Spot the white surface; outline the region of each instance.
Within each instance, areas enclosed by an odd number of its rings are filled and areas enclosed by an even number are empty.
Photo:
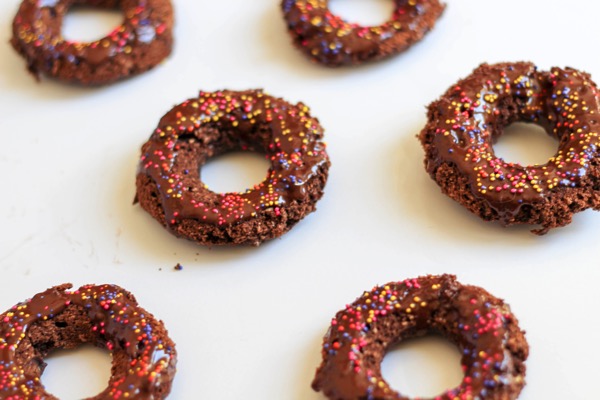
[[[320,358],[320,342],[334,313],[375,284],[432,273],[455,272],[464,283],[480,285],[509,302],[521,322],[531,346],[526,387],[520,399],[592,399],[598,397],[600,307],[598,254],[600,214],[590,211],[577,215],[572,225],[537,238],[525,228],[504,229],[481,221],[444,196],[423,170],[421,148],[415,137],[425,123],[425,106],[483,61],[533,60],[542,68],[569,65],[588,71],[600,82],[599,27],[600,3],[594,0],[493,1],[450,0],[444,17],[426,39],[406,53],[388,61],[359,68],[332,70],[311,64],[290,43],[276,0],[177,0],[176,48],[167,63],[140,77],[105,88],[89,89],[67,86],[48,80],[38,83],[25,72],[25,64],[8,45],[10,25],[19,0],[0,1],[0,111],[2,195],[0,201],[0,307],[1,311],[55,283],[116,283],[134,292],[142,305],[165,322],[179,349],[179,369],[170,398],[324,400],[309,387]],[[264,87],[272,94],[307,103],[325,126],[332,166],[326,193],[315,212],[282,238],[255,249],[205,249],[171,236],[132,202],[138,151],[163,113],[200,90],[257,88]],[[421,376],[422,393],[430,392],[429,377]],[[390,371],[414,365],[399,361]],[[185,266],[182,272],[172,270],[177,262]]]

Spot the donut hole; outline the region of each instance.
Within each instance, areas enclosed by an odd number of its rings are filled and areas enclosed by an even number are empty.
[[[394,1],[390,0],[329,0],[329,10],[335,15],[350,23],[354,23],[365,26],[377,26],[383,24],[390,19],[394,12],[395,8]]]
[[[431,334],[423,337],[404,340],[398,344],[391,347],[385,356],[381,365],[382,375],[390,386],[405,396],[412,398],[433,398],[447,390],[459,386],[464,378],[464,374],[461,365],[461,354],[456,345],[440,335]]]
[[[62,349],[57,349],[44,359],[47,365],[42,376],[42,380],[47,392],[61,399],[79,399],[91,397],[105,390],[111,374],[112,359],[109,353],[90,344],[85,344],[75,349],[68,350]]]
[[[243,192],[247,189],[251,188],[260,183],[264,180],[270,167],[270,163],[263,154],[251,151],[234,150],[209,159],[201,168],[201,178],[203,183],[213,192],[220,193]]]
[[[532,123],[516,122],[506,127],[493,146],[495,155],[507,162],[517,163],[521,165],[534,165],[545,164],[557,152],[558,146],[558,141],[553,137],[549,135],[543,127]]]
[[[62,35],[66,40],[76,42],[93,42],[107,36],[115,29],[123,23],[124,15],[120,9],[79,6],[75,6],[69,10],[63,18],[62,25]]]

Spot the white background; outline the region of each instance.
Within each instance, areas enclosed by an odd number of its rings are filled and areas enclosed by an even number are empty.
[[[571,225],[538,238],[523,227],[506,229],[480,220],[444,196],[423,170],[421,146],[415,136],[425,124],[425,106],[482,62],[532,60],[542,68],[568,65],[588,71],[600,82],[600,3],[594,0],[508,0],[502,1],[452,0],[437,27],[419,44],[392,60],[357,68],[329,69],[310,63],[290,45],[277,0],[177,0],[174,51],[171,57],[153,72],[104,88],[78,88],[45,79],[39,84],[25,70],[25,63],[7,44],[19,0],[0,1],[0,272],[0,312],[54,284],[116,283],[133,292],[143,306],[164,321],[179,349],[178,372],[170,399],[325,399],[309,386],[320,359],[320,341],[336,311],[376,284],[428,274],[455,273],[463,283],[480,285],[508,301],[527,333],[531,349],[526,386],[520,399],[591,399],[597,397],[600,351],[597,341],[600,327],[599,246],[600,214],[590,210],[576,216]],[[316,211],[283,237],[257,248],[206,249],[173,237],[132,202],[139,146],[147,139],[161,116],[176,104],[204,90],[260,88],[280,97],[308,104],[324,125],[332,164],[327,190]],[[457,382],[457,353],[442,340],[414,343],[388,357],[383,370],[395,387],[413,395],[432,395]],[[108,357],[93,350],[53,359],[45,377],[48,387],[67,399],[99,392],[108,371]],[[376,17],[390,6],[383,1],[334,0],[335,10],[351,15]],[[90,373],[72,382],[60,369],[86,360]],[[93,25],[71,23],[68,27],[76,36]],[[427,361],[435,367],[432,377],[418,364]],[[209,179],[220,181],[219,168],[211,166]],[[265,172],[265,164],[253,162],[260,178]],[[173,271],[178,262],[185,270]]]

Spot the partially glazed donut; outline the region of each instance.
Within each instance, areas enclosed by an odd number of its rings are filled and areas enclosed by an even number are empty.
[[[314,61],[330,67],[361,63],[378,60],[400,53],[425,36],[433,27],[445,8],[438,0],[394,0],[395,8],[390,20],[381,25],[369,27],[347,22],[330,11],[328,7],[328,0],[282,0],[282,8],[289,32],[296,46]]]
[[[56,400],[55,396],[47,393],[41,381],[41,376],[45,367],[44,358],[54,350],[74,348],[84,343],[91,343],[112,353],[112,373],[106,390],[88,400],[125,399],[153,400],[166,398],[170,391],[176,368],[176,353],[175,346],[161,322],[139,306],[132,294],[115,285],[87,285],[70,292],[71,284],[65,284],[47,290],[24,302],[18,304],[0,315],[0,398],[15,400],[41,399]]]
[[[238,92],[230,91],[206,92],[175,107],[163,117],[149,141],[143,145],[136,183],[137,189],[136,199],[144,209],[176,236],[184,237],[204,245],[234,245],[245,244],[258,245],[265,240],[277,237],[286,232],[306,215],[316,209],[316,203],[322,196],[330,165],[323,141],[323,130],[317,119],[311,116],[308,108],[303,104],[294,105],[256,90]],[[241,193],[215,193],[201,182],[200,168],[209,158],[232,150],[243,150],[264,153],[271,164],[265,181]]]
[[[524,385],[525,367],[524,363],[528,355],[528,345],[520,328],[508,305],[479,287],[462,285],[451,275],[422,277],[389,284],[373,288],[337,314],[324,338],[322,353],[323,361],[316,373],[312,388],[322,392],[331,400],[410,400],[405,396],[391,388],[381,374],[380,364],[389,347],[406,339],[431,333],[439,333],[455,343],[461,349],[464,378],[459,386],[436,396],[434,400],[478,399],[485,400],[511,400],[517,398]]]
[[[440,186],[443,192],[485,220],[500,221],[503,225],[530,224],[541,226],[534,233],[543,234],[552,228],[569,224],[574,213],[590,208],[600,210],[600,169],[598,157],[600,147],[600,96],[597,87],[588,74],[569,68],[553,68],[548,72],[538,70],[535,65],[527,62],[493,64],[483,64],[470,75],[453,86],[438,100],[429,106],[428,123],[419,136],[425,150],[425,163],[428,173]],[[495,156],[493,145],[507,125],[517,121],[535,123],[545,128],[548,134],[558,139],[558,152],[544,164],[523,166]]]
[[[105,84],[141,73],[155,66],[170,54],[172,45],[173,12],[170,0],[23,0],[19,10],[13,21],[13,36],[11,42],[13,46],[26,60],[30,71],[38,77],[42,73],[63,81],[88,85],[96,85]],[[62,37],[61,30],[63,18],[73,4],[106,8],[120,8],[124,15],[124,22],[104,38],[88,43],[67,41]]]

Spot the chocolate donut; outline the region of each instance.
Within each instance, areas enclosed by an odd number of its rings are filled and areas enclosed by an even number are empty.
[[[30,71],[37,77],[42,73],[62,81],[87,85],[96,85],[105,84],[141,73],[155,66],[170,54],[172,45],[173,12],[170,0],[24,0],[13,22],[13,36],[11,42],[13,46],[26,60]],[[122,24],[104,38],[88,43],[68,41],[62,37],[61,32],[63,18],[73,4],[106,8],[121,8],[125,18]]]
[[[574,213],[590,208],[600,210],[600,170],[598,158],[599,145],[600,99],[598,89],[588,74],[569,68],[552,68],[550,72],[538,71],[535,65],[527,62],[493,64],[483,64],[470,75],[453,86],[438,100],[429,106],[427,124],[419,136],[425,151],[425,166],[430,175],[441,187],[443,192],[483,219],[489,221],[498,221],[504,225],[531,224],[541,226],[533,233],[546,234],[549,229],[569,224]],[[558,139],[558,151],[546,164],[525,166],[504,160],[494,154],[493,143],[502,135],[504,127],[516,121],[535,123],[545,128],[548,134]]]
[[[269,96],[258,90],[240,92],[220,91],[213,93],[201,92],[197,98],[190,99],[175,107],[162,118],[155,132],[143,147],[136,182],[137,190],[136,201],[174,235],[190,239],[204,245],[232,245],[245,244],[258,245],[265,240],[281,236],[306,215],[316,209],[316,203],[322,196],[330,163],[322,140],[323,130],[317,119],[312,117],[304,104],[293,105],[281,99]],[[215,193],[202,183],[199,168],[210,158],[231,150],[264,152],[271,165],[265,181],[242,193]]]
[[[0,398],[17,400],[34,399],[57,400],[55,396],[47,393],[41,381],[41,376],[46,365],[43,359],[54,350],[75,348],[84,343],[91,343],[112,353],[112,373],[107,388],[101,393],[88,399],[165,399],[169,393],[176,369],[176,355],[175,346],[161,322],[139,306],[132,294],[115,285],[87,285],[70,292],[71,284],[64,284],[47,290],[22,303],[17,304],[0,316]]]
[[[296,47],[305,53],[312,60],[331,67],[353,64],[359,64],[369,61],[379,60],[402,52],[416,42],[422,39],[426,33],[432,29],[445,7],[439,0],[394,0],[395,9],[390,20],[381,25],[368,27],[345,21],[337,15],[332,14],[328,7],[328,0],[282,0],[282,8],[289,32]]]
[[[317,371],[312,386],[317,391],[322,391],[329,399],[342,400],[374,399],[379,400],[408,400],[409,398],[392,389],[381,375],[380,364],[389,347],[406,339],[431,333],[439,333],[453,342],[461,349],[464,378],[460,385],[435,397],[436,400],[475,399],[508,400],[517,398],[524,385],[525,367],[524,363],[528,355],[528,345],[520,328],[508,305],[479,287],[462,285],[451,275],[418,277],[373,288],[337,314],[324,338],[322,353],[323,361]]]

